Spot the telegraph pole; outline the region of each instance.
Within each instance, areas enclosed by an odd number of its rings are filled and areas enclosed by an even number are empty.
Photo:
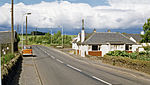
[[[27,15],[26,17],[26,46],[27,44]]]
[[[62,49],[63,47],[63,25],[62,27]]]
[[[13,10],[13,0],[11,0],[12,4],[11,7],[12,5],[11,10],[11,52],[13,55],[14,51],[14,22],[13,17],[14,19]]]
[[[19,23],[17,26],[17,34],[19,34]]]
[[[51,30],[51,46],[52,44],[52,28]]]

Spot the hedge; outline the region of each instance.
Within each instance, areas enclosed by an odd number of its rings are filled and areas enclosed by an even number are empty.
[[[150,61],[146,61],[134,59],[131,59],[127,57],[123,57],[113,56],[104,55],[106,56],[102,57],[101,56],[102,62],[107,63],[114,65],[123,67],[133,69],[139,71],[140,71],[150,74]]]

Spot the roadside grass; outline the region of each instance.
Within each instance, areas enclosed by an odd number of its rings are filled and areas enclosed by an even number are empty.
[[[100,56],[93,56],[87,55],[85,56],[91,60],[100,60],[104,63],[110,64],[112,65],[121,67],[135,70],[150,74],[150,53],[148,52],[139,52],[129,53],[122,51],[114,51],[116,52],[112,51],[114,52],[110,52],[102,57]]]
[[[123,67],[127,68],[132,69],[143,72],[150,74],[150,61],[139,60],[137,59],[132,59],[128,57],[113,56],[104,55],[106,56],[102,57],[99,57],[100,60],[102,60],[102,62],[117,66]]]
[[[10,53],[9,54],[3,55],[1,58],[1,65],[6,64],[15,57],[15,55]]]

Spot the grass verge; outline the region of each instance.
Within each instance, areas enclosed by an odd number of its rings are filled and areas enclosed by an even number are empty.
[[[150,74],[150,61],[146,61],[134,59],[131,59],[127,57],[125,57],[111,56],[105,55],[104,57],[100,57],[98,58],[102,60],[102,62],[110,64],[117,66],[123,67],[127,68],[132,69],[143,72]]]

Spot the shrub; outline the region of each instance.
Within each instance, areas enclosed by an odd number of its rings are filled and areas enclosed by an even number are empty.
[[[10,60],[14,58],[15,55],[13,54],[6,54],[5,56],[1,57],[1,64],[3,64],[3,62],[6,63],[10,61]],[[4,60],[6,61],[3,61]]]
[[[108,63],[114,65],[128,68],[133,69],[147,73],[149,73],[150,75],[150,70],[149,72],[150,66],[150,61],[136,60],[138,59],[134,60],[136,59],[131,59],[127,57],[123,57],[113,56],[104,55],[106,56],[102,57],[102,62]]]
[[[132,59],[144,60],[145,61],[150,61],[150,52],[146,51],[147,52],[138,52],[128,53],[125,51],[111,51],[105,55],[114,56],[128,57]]]
[[[136,53],[129,53],[129,57],[132,59],[137,59],[138,53],[134,52]]]

